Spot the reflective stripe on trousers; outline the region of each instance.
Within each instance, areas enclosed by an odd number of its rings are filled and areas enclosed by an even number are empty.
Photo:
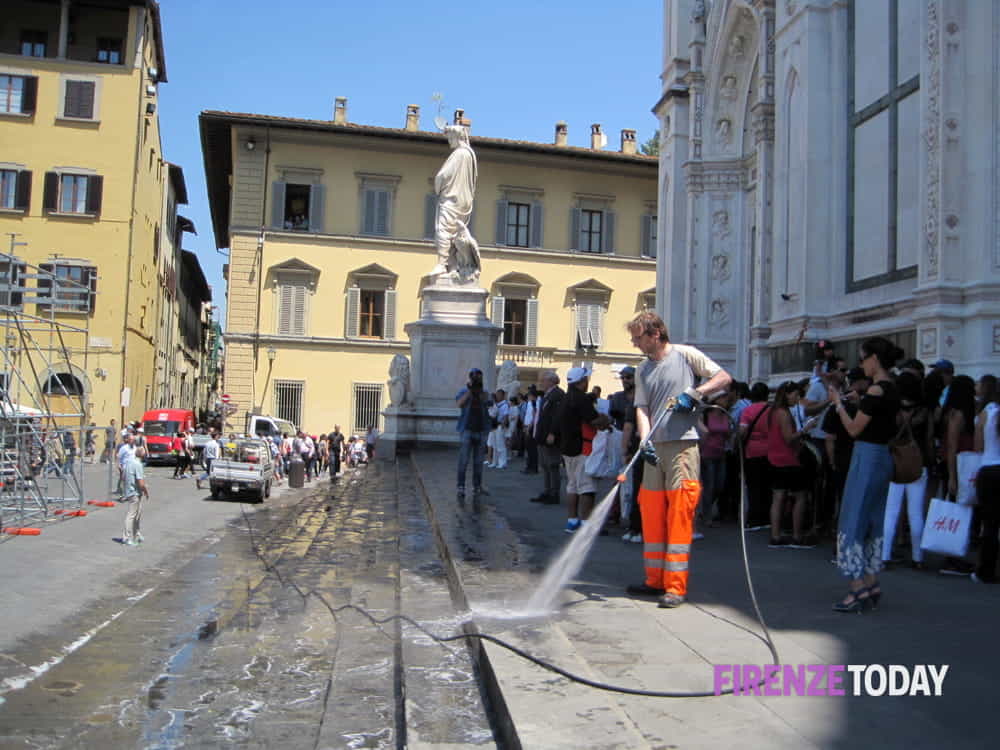
[[[640,489],[639,499],[642,516],[644,546],[643,553],[647,585],[682,596],[686,596],[690,552],[693,530],[693,522],[701,491],[700,483],[693,480],[684,480],[681,489],[664,491]]]

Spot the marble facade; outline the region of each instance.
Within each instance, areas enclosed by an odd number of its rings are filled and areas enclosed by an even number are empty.
[[[1000,4],[952,0],[664,0],[663,93],[655,108],[661,131],[659,190],[657,304],[675,339],[701,347],[741,379],[774,379],[806,369],[811,342],[824,337],[852,348],[861,337],[888,334],[921,360],[951,359],[961,373],[1000,372],[1000,99]],[[853,364],[854,351],[842,351]]]

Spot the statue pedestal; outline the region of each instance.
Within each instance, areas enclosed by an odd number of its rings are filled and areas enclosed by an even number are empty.
[[[459,438],[456,428],[459,411],[455,403],[456,394],[468,382],[468,371],[477,367],[483,371],[485,389],[489,392],[495,388],[497,342],[502,331],[490,321],[486,314],[487,290],[473,286],[460,286],[446,278],[440,278],[422,291],[421,319],[404,325],[411,347],[411,384],[408,404],[390,406],[385,412],[385,430],[379,442],[385,441],[385,450],[376,451],[389,460],[394,457],[396,448],[408,444],[457,444]]]

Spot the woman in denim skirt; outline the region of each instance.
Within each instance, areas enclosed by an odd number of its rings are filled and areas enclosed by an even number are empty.
[[[832,608],[839,612],[861,612],[867,606],[877,607],[882,594],[878,578],[882,565],[883,525],[888,487],[893,475],[893,462],[888,443],[897,431],[897,418],[900,402],[897,390],[887,372],[904,353],[886,338],[878,337],[865,341],[860,350],[860,365],[873,384],[861,400],[857,414],[852,419],[846,412],[839,393],[831,387],[829,396],[846,431],[855,441],[843,497],[838,530],[837,563],[840,573],[850,580],[848,594]]]

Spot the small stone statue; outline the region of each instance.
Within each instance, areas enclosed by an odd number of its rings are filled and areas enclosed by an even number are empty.
[[[477,160],[469,142],[468,130],[463,125],[449,125],[444,128],[452,151],[435,177],[435,190],[437,197],[437,215],[435,227],[435,245],[437,253],[437,263],[430,275],[436,277],[451,275],[454,280],[464,284],[478,282],[481,265],[478,245],[469,230],[468,225],[472,212],[477,179]]]
[[[390,362],[388,383],[390,402],[390,406],[398,407],[409,403],[410,379],[410,366],[409,359],[404,355],[397,353]]]
[[[505,360],[501,365],[497,378],[497,389],[503,389],[508,397],[519,394],[521,386],[517,364],[512,360]]]

